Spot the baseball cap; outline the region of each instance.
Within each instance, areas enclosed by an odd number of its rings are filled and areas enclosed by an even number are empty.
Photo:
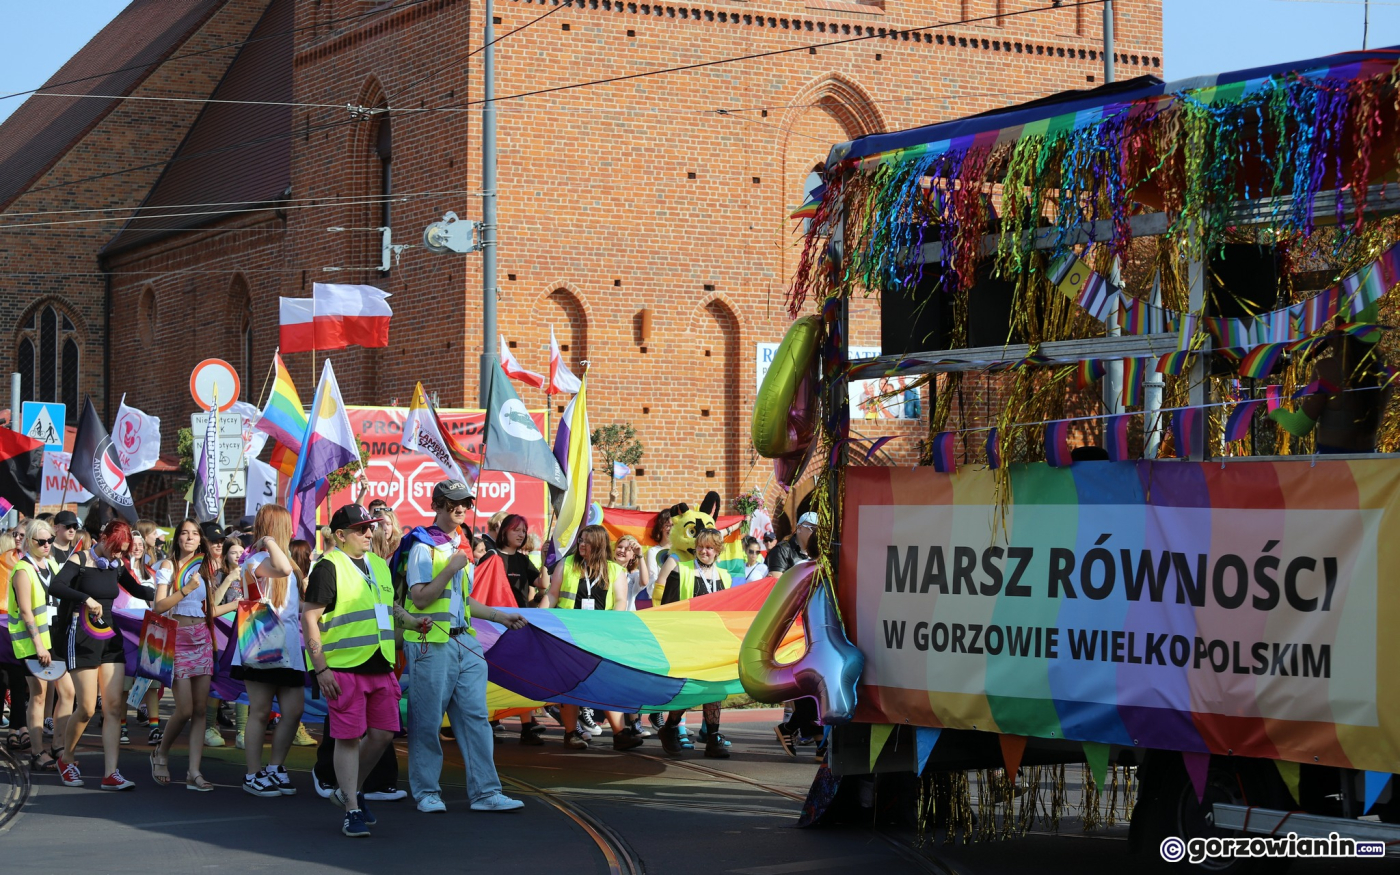
[[[343,506],[334,513],[330,522],[330,530],[337,531],[367,525],[372,525],[378,523],[378,519],[371,515],[367,509],[361,505],[352,503]]]
[[[55,526],[60,525],[72,527],[79,527],[79,522],[75,512],[64,510],[57,513],[53,518],[52,522]]]
[[[201,525],[201,530],[203,537],[211,543],[216,543],[223,542],[226,538],[224,532],[216,522],[208,522]]]
[[[458,480],[448,480],[437,483],[433,491],[433,501],[445,500],[452,501],[460,501],[474,498],[474,491],[465,482]]]
[[[800,516],[797,521],[797,526],[801,526],[806,525],[814,528],[818,526],[818,517],[816,513],[808,511]]]

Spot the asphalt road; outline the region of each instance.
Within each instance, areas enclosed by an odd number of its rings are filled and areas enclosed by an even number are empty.
[[[777,711],[726,712],[724,729],[733,742],[731,760],[707,760],[696,753],[680,761],[667,760],[653,738],[635,753],[614,753],[606,735],[587,752],[565,750],[554,728],[545,747],[522,747],[513,738],[496,746],[496,760],[508,793],[527,800],[523,811],[500,814],[474,813],[467,806],[461,762],[451,745],[443,781],[447,814],[421,815],[409,800],[372,804],[379,820],[370,839],[353,841],[339,835],[340,813],[312,792],[309,772],[315,749],[294,747],[289,767],[300,790],[297,796],[263,800],[241,792],[242,753],[230,747],[206,751],[205,773],[218,787],[208,795],[189,792],[179,783],[160,788],[149,779],[148,747],[139,741],[122,751],[121,769],[139,785],[125,794],[98,792],[100,754],[86,746],[80,759],[90,777],[85,788],[64,788],[53,775],[35,776],[33,795],[22,813],[0,832],[0,857],[6,870],[25,873],[255,871],[322,873],[474,872],[563,870],[571,875],[626,873],[777,875],[832,873],[995,875],[1002,873],[1083,873],[1139,868],[1127,852],[1124,825],[1086,834],[1067,821],[1059,835],[1037,834],[1018,840],[961,846],[932,842],[915,852],[909,839],[858,828],[799,830],[793,827],[816,768],[806,747],[797,760],[783,755],[770,735]],[[1384,862],[1294,864],[1295,874],[1373,872],[1388,868]],[[172,757],[172,775],[183,778],[183,748]],[[698,728],[699,713],[687,722]]]

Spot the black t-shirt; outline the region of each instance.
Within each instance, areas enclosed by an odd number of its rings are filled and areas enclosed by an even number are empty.
[[[519,608],[530,607],[529,588],[539,581],[540,569],[536,567],[526,554],[518,552],[509,555],[496,551],[503,563],[505,573]],[[484,563],[489,556],[482,559]]]
[[[323,605],[328,612],[335,608],[337,593],[337,580],[335,567],[328,559],[317,562],[312,568],[309,577],[304,602]],[[363,664],[347,668],[337,668],[336,671],[367,674],[381,674],[392,671],[393,667],[377,648]],[[366,559],[351,558],[352,562],[368,577],[372,576]]]
[[[671,571],[662,592],[660,603],[664,605],[680,601],[680,573],[678,569]],[[693,584],[693,598],[719,591],[724,588],[722,581],[718,580],[711,581],[701,576],[697,571]]]

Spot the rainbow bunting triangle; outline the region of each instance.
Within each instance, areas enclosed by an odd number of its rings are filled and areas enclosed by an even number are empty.
[[[1046,462],[1053,467],[1069,467],[1072,463],[1071,453],[1068,445],[1068,432],[1070,423],[1067,419],[1046,424],[1044,437]]]
[[[1263,399],[1242,402],[1236,405],[1231,412],[1227,420],[1224,431],[1224,441],[1231,442],[1243,440],[1249,436],[1252,421],[1258,410],[1267,403]]]
[[[936,472],[952,474],[956,472],[956,461],[955,448],[956,432],[941,432],[933,437],[931,446],[932,452],[932,463]]]
[[[1121,414],[1108,417],[1105,422],[1104,431],[1104,442],[1111,461],[1119,462],[1130,460],[1128,437],[1128,430],[1132,414]]]

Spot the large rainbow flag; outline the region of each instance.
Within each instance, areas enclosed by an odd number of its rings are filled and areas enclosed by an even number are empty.
[[[1392,584],[1400,553],[1400,466],[1395,460],[1327,461],[1181,462],[1090,462],[1056,470],[1040,464],[1011,466],[1011,500],[999,507],[994,472],[972,469],[945,476],[926,469],[853,468],[847,472],[838,593],[849,635],[866,656],[857,719],[864,722],[979,729],[1007,734],[1305,762],[1391,773],[1400,771],[1400,635],[1400,592]]]

